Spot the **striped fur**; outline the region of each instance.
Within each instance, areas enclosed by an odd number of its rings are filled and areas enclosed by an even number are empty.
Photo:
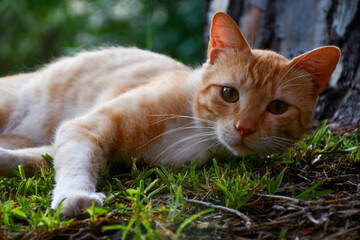
[[[56,208],[63,199],[63,215],[71,216],[78,214],[93,202],[100,207],[106,195],[96,192],[97,173],[107,160],[127,163],[133,157],[144,160],[151,165],[162,164],[178,166],[199,158],[204,162],[214,154],[233,153],[237,155],[256,154],[267,154],[284,150],[302,136],[311,120],[317,95],[324,82],[318,83],[318,79],[323,79],[321,73],[329,60],[317,57],[315,62],[319,65],[316,77],[309,67],[314,55],[328,51],[332,64],[336,59],[333,46],[321,49],[290,61],[271,51],[250,49],[236,26],[226,14],[218,13],[214,17],[209,50],[209,60],[199,69],[192,69],[166,56],[134,48],[111,48],[81,53],[73,57],[65,57],[35,72],[0,78],[0,175],[6,175],[19,164],[23,165],[27,174],[32,174],[41,165],[46,165],[40,155],[48,153],[55,158],[56,186],[53,192],[52,208]],[[286,102],[289,106],[283,114],[275,115],[268,112],[266,107],[275,99]],[[230,104],[220,95],[223,87],[231,87],[239,92],[239,100]],[[245,137],[238,132],[237,126],[244,126],[253,130]],[[324,78],[326,83],[333,69],[328,69]]]

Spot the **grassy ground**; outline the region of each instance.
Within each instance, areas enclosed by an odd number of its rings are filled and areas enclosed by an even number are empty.
[[[0,239],[16,238],[21,239],[56,239],[60,238],[81,239],[221,239],[225,238],[238,239],[281,239],[298,237],[302,239],[352,239],[360,237],[360,153],[358,129],[349,134],[335,135],[324,123],[314,134],[306,137],[287,152],[266,157],[250,157],[236,160],[216,159],[201,167],[197,167],[197,162],[181,168],[169,169],[162,166],[151,168],[134,163],[132,168],[124,169],[115,175],[101,174],[98,190],[106,193],[108,197],[102,208],[91,207],[81,216],[71,219],[62,220],[58,211],[54,212],[49,208],[54,180],[54,171],[42,171],[34,177],[27,178],[20,167],[16,178],[0,178]]]

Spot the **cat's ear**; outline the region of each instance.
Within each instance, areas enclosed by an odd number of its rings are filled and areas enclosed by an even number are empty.
[[[213,64],[218,57],[221,52],[228,48],[232,48],[240,50],[245,50],[245,49],[250,51],[249,45],[241,33],[238,27],[231,17],[226,14],[222,12],[217,12],[213,17],[210,32],[210,38],[208,51],[208,55],[210,59],[210,63]]]
[[[338,47],[332,46],[327,46],[319,48],[310,51],[305,53],[291,60],[294,67],[304,70],[309,73],[312,77],[314,84],[314,91],[316,95],[322,92],[325,88],[328,82],[330,77],[334,71],[336,67],[340,57],[341,53]]]

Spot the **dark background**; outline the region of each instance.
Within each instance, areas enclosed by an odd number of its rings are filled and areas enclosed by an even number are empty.
[[[205,9],[203,0],[86,0],[0,0],[0,76],[10,75],[15,73],[32,71],[58,57],[70,55],[85,49],[92,49],[97,47],[122,45],[127,46],[135,46],[166,54],[181,61],[194,66],[202,63],[204,56],[203,34],[205,23]]]

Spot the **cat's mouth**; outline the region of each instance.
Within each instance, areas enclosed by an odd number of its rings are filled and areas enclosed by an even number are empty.
[[[248,139],[244,139],[239,136],[236,136],[231,133],[223,132],[225,131],[220,131],[218,137],[219,135],[219,139],[234,155],[239,156],[243,156],[251,154],[253,154],[256,152],[252,146],[251,142],[248,141]]]

